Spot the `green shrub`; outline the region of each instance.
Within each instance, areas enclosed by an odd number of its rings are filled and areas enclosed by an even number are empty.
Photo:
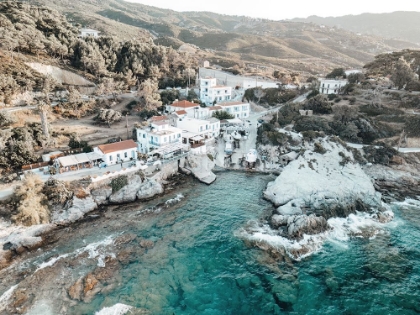
[[[124,186],[128,185],[128,177],[124,175],[123,175],[113,179],[112,180],[110,184],[113,193],[117,192],[123,188]]]
[[[314,152],[321,154],[325,154],[327,152],[325,148],[318,142],[315,142],[314,147]]]

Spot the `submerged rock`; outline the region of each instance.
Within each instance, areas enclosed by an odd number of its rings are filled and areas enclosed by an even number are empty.
[[[307,215],[299,215],[297,216],[290,216],[287,220],[287,230],[290,237],[298,238],[303,236],[303,234],[313,235],[314,234],[318,234],[324,232],[329,228],[326,219],[323,217],[317,217],[314,215],[305,216]]]

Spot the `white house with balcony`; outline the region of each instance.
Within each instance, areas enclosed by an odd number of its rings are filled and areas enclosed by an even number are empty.
[[[221,85],[217,85],[217,78],[208,77],[204,78],[200,78],[200,100],[210,107],[215,101],[218,102],[227,101],[231,100],[232,96],[232,87],[228,86]]]
[[[341,90],[348,82],[347,80],[343,79],[339,80],[331,79],[321,79],[320,82],[319,93],[324,94],[339,94]]]
[[[102,160],[109,165],[116,164],[132,160],[137,160],[137,144],[132,140],[127,140],[108,144],[104,144],[94,148],[94,152],[102,156]]]
[[[100,33],[99,31],[93,29],[83,28],[81,30],[80,28],[79,36],[82,37],[86,37],[91,36],[95,38],[98,38]]]
[[[222,103],[218,103],[217,106],[221,107],[223,111],[225,111],[232,115],[236,118],[243,119],[247,119],[250,115],[250,105],[249,103],[237,102],[226,102]]]
[[[170,148],[169,146],[173,147],[173,151],[179,150],[180,146],[182,143],[182,130],[178,128],[169,125],[169,122],[165,120],[151,122],[149,127],[143,129],[139,128],[136,129],[137,142],[138,146],[138,151],[144,154],[150,153],[151,151],[156,150],[162,149],[164,147]],[[165,150],[165,152],[170,153],[171,150]]]

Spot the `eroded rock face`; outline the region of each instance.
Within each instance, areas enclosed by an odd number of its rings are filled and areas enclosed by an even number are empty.
[[[98,189],[95,189],[91,191],[91,194],[93,198],[98,205],[107,204],[108,202],[108,198],[111,196],[112,192],[112,188],[110,187],[106,186]]]
[[[140,176],[136,175],[130,179],[128,184],[122,188],[117,192],[113,193],[109,198],[109,202],[115,204],[132,202],[136,200],[144,200],[149,199],[159,194],[163,193],[163,188],[161,184],[156,181],[152,179],[147,179],[142,183]]]
[[[164,192],[164,190],[161,184],[154,180],[150,179],[146,180],[137,192],[137,199],[140,200],[144,200],[149,199]]]
[[[375,188],[383,194],[392,199],[395,199],[401,201],[408,197],[414,198],[420,194],[420,176],[413,166],[411,169],[412,173],[405,170],[394,169],[390,167],[382,165],[370,165],[364,167],[364,171],[374,180]]]
[[[80,199],[76,197],[73,198],[73,204],[68,210],[62,209],[57,211],[52,214],[52,222],[60,224],[67,224],[76,221],[81,218],[87,213],[95,210],[98,206],[93,197],[91,196],[85,197],[87,198]]]

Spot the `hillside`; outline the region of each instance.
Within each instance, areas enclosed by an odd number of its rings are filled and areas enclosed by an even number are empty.
[[[70,21],[99,30],[105,34],[123,39],[151,36],[157,43],[178,48],[184,43],[194,44],[206,52],[200,57],[232,65],[238,64],[255,63],[282,70],[309,74],[326,73],[334,67],[360,67],[364,64],[373,60],[375,55],[386,52],[415,47],[416,45],[406,41],[388,40],[372,36],[358,36],[354,33],[333,28],[325,28],[300,22],[274,21],[236,16],[223,15],[207,12],[179,12],[116,0],[65,1],[40,0],[36,1],[65,14]]]
[[[389,39],[394,39],[398,41],[408,41],[413,43],[420,44],[420,12],[409,12],[399,11],[399,12],[376,14],[371,14],[349,15],[338,17],[324,17],[312,16],[304,19],[300,18],[291,20],[297,22],[314,23],[318,25],[322,25],[339,28],[358,33],[383,37]],[[394,45],[396,44],[389,41],[386,42],[390,45]]]

